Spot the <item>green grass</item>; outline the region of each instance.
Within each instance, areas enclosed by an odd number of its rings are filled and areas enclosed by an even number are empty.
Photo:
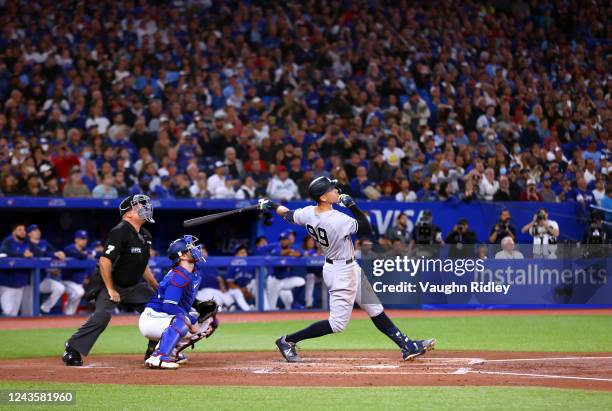
[[[568,316],[511,316],[404,319],[397,319],[396,324],[410,336],[415,338],[436,337],[439,343],[437,348],[443,350],[482,350],[570,352],[612,352],[612,331],[610,316]],[[274,340],[277,336],[294,331],[310,323],[306,321],[246,323],[223,324],[212,338],[199,346],[201,351],[262,351],[274,349]],[[41,329],[37,330],[0,330],[1,351],[0,358],[21,358],[60,355],[64,341],[73,333],[75,329]],[[395,349],[388,339],[376,330],[369,320],[353,320],[344,333],[302,342],[299,346],[304,349],[320,350],[349,349]],[[144,352],[145,342],[136,326],[117,326],[106,329],[91,354],[140,353]]]
[[[0,390],[76,390],[76,406],[64,408],[75,408],[93,410],[128,409],[154,409],[209,410],[271,410],[292,409],[321,411],[328,409],[393,410],[397,409],[476,410],[557,410],[563,409],[612,410],[612,393],[575,390],[566,390],[539,388],[484,387],[353,388],[305,388],[273,387],[225,387],[167,386],[163,387],[130,385],[92,385],[15,382],[0,382]],[[21,405],[18,409],[33,409]]]

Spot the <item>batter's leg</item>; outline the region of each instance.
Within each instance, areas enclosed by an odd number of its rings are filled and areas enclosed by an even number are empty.
[[[361,270],[359,291],[356,300],[359,306],[367,312],[377,329],[383,333],[397,345],[400,349],[404,360],[411,360],[417,356],[421,355],[428,351],[433,349],[436,343],[436,339],[420,340],[411,340],[402,332],[398,328],[386,314],[383,307],[362,270]]]

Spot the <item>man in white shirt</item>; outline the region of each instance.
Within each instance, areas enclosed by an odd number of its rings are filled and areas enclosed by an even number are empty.
[[[533,258],[548,258],[552,259],[556,258],[557,244],[557,239],[560,233],[558,224],[556,221],[548,219],[548,213],[546,209],[542,208],[534,216],[532,221],[524,226],[521,231],[524,233],[529,233],[533,238]]]
[[[213,197],[215,192],[216,194],[217,189],[223,190],[225,186],[225,182],[227,171],[227,169],[224,163],[218,160],[215,164],[215,174],[209,177],[207,181],[207,188],[209,192]]]
[[[383,150],[383,158],[390,166],[395,167],[399,167],[401,160],[406,156],[403,150],[397,147],[397,142],[395,138],[396,137],[392,137],[387,140],[387,146]]]
[[[513,239],[509,236],[503,238],[501,242],[502,250],[495,254],[495,259],[522,259],[524,258],[523,254],[519,251],[514,250],[515,246]]]
[[[288,200],[299,199],[299,194],[297,184],[292,179],[288,177],[288,172],[286,167],[282,165],[277,167],[276,174],[270,181],[266,191],[269,197],[275,199]]]
[[[495,171],[491,168],[487,168],[484,173],[484,177],[481,181],[480,186],[480,192],[483,196],[486,201],[492,201],[494,195],[499,189],[499,183],[495,179]]]

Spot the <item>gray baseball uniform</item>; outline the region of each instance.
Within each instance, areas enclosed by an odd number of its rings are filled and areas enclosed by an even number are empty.
[[[309,234],[320,246],[326,259],[323,269],[323,279],[329,290],[330,298],[330,313],[329,322],[333,332],[340,332],[344,330],[350,319],[355,301],[371,318],[383,313],[383,308],[360,267],[355,260],[355,251],[351,236],[357,232],[358,224],[355,219],[337,210],[330,210],[318,214],[315,206],[308,206],[294,211],[293,219],[296,224],[305,226]]]

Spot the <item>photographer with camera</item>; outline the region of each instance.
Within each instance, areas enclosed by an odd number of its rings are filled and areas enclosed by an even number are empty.
[[[590,222],[589,226],[585,229],[582,242],[586,246],[583,252],[583,258],[603,258],[607,255],[606,251],[607,249],[606,244],[610,244],[611,240],[604,224],[604,212],[595,209],[591,214]]]
[[[445,244],[452,244],[449,251],[449,258],[468,258],[474,256],[474,245],[477,239],[474,231],[469,230],[468,221],[462,218],[456,224],[451,232],[447,234],[444,240]]]
[[[542,208],[534,215],[533,220],[522,228],[521,232],[530,234],[533,238],[533,258],[556,258],[557,244],[557,239],[559,235],[559,227],[556,221],[548,219],[548,213],[546,209]]]
[[[412,238],[410,241],[408,249],[408,255],[413,255],[416,257],[432,257],[437,254],[434,245],[444,244],[442,237],[441,229],[433,224],[433,216],[431,211],[426,209],[422,211],[420,218],[418,220],[412,233]]]
[[[516,230],[514,226],[510,225],[511,216],[509,210],[503,209],[500,214],[498,223],[492,228],[489,237],[489,243],[494,244],[500,244],[502,239],[508,236],[515,240],[516,238]]]

